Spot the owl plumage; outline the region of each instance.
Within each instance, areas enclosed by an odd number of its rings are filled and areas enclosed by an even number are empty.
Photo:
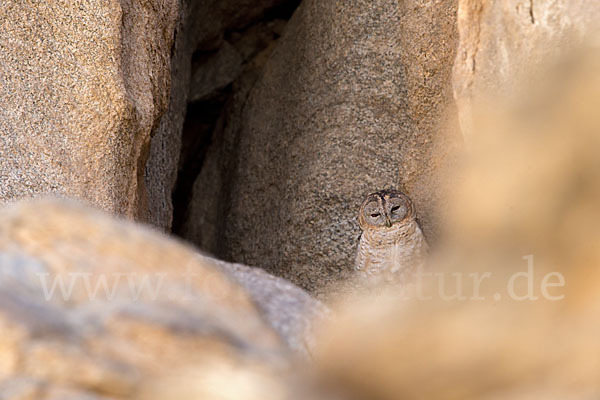
[[[423,264],[428,250],[426,241],[416,219],[416,213],[411,200],[404,194],[398,191],[389,189],[369,194],[361,205],[359,213],[359,224],[362,230],[355,265],[355,269],[368,276],[381,277],[388,281],[406,281],[408,274]]]

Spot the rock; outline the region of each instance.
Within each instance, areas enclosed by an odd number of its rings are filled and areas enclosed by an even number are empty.
[[[535,80],[539,78],[539,72],[544,69],[551,60],[576,47],[578,43],[597,39],[600,32],[598,21],[600,17],[600,4],[595,2],[562,0],[547,2],[542,1],[502,0],[485,1],[477,0],[459,0],[458,23],[461,38],[457,54],[453,77],[454,93],[458,107],[461,128],[467,139],[472,138],[474,107],[484,101],[486,97],[494,101],[500,96],[513,96],[523,80]],[[523,74],[530,75],[524,78]]]
[[[212,228],[207,224],[199,222],[196,215],[191,215],[195,207],[189,205],[193,198],[194,183],[204,167],[216,163],[214,151],[209,153],[210,142],[219,142],[223,135],[219,132],[231,122],[227,117],[231,108],[235,109],[237,105],[232,105],[232,98],[242,96],[249,90],[272,48],[285,21],[277,19],[257,23],[244,30],[232,32],[229,36],[230,42],[222,42],[222,49],[217,52],[196,52],[192,61],[196,77],[220,75],[223,82],[215,86],[212,81],[206,80],[203,97],[188,104],[185,122],[183,126],[182,141],[176,187],[172,196],[174,209],[172,227],[172,233],[190,238]],[[228,57],[233,63],[231,71],[227,74],[222,73],[222,68],[218,64],[220,59],[226,64]],[[199,196],[194,199],[196,203],[215,201],[219,203],[219,198],[212,199],[208,196]],[[242,93],[238,93],[240,86],[245,86]],[[238,92],[234,93],[234,86]]]
[[[181,146],[181,134],[184,122],[191,78],[191,66],[192,54],[196,51],[217,51],[223,42],[224,33],[242,29],[251,24],[272,8],[287,4],[289,0],[211,0],[209,1],[188,1],[182,2],[176,33],[176,37],[171,56],[172,82],[168,109],[161,119],[151,143],[149,156],[145,169],[145,181],[148,188],[148,215],[145,219],[154,225],[167,231],[171,229],[173,214],[172,194],[176,184]]]
[[[215,49],[220,45],[220,41],[225,35],[231,31],[242,30],[257,21],[269,11],[279,7],[285,7],[290,4],[293,6],[297,4],[298,0],[210,0],[199,2],[196,6],[196,15],[202,16],[194,21],[194,29],[198,34],[198,49]]]
[[[0,211],[0,349],[3,355],[0,364],[1,393],[19,393],[26,398],[70,398],[65,394],[50,397],[49,393],[72,393],[72,398],[135,398],[141,387],[148,388],[147,383],[193,368],[202,388],[213,395],[202,398],[218,398],[218,391],[239,393],[243,380],[231,380],[228,388],[210,387],[212,378],[228,381],[228,374],[259,376],[270,385],[281,385],[278,376],[288,363],[285,348],[275,332],[265,323],[246,292],[217,269],[216,263],[177,242],[148,229],[122,221],[116,221],[81,206],[51,199],[15,204]]]
[[[145,220],[155,226],[167,232],[171,229],[173,211],[172,194],[177,177],[179,154],[181,147],[181,131],[186,114],[187,96],[191,71],[190,59],[195,43],[190,34],[190,5],[195,3],[182,2],[179,19],[175,29],[175,37],[171,53],[171,84],[168,108],[163,115],[151,140],[148,158],[144,173],[144,178],[148,191],[148,213]]]
[[[25,7],[21,1],[7,0],[0,9],[0,79],[2,83],[0,119],[0,170],[3,177],[0,183],[0,203],[52,192],[85,200],[109,212],[144,219],[147,206],[146,188],[142,178],[151,136],[168,104],[170,79],[170,52],[179,3],[174,0],[158,0],[147,2],[132,0],[97,2],[45,2]]]
[[[225,90],[211,92],[209,100],[191,104],[184,129],[177,189],[174,194],[174,201],[178,208],[173,219],[173,232],[206,249],[214,250],[220,241],[218,234],[225,218],[226,202],[222,200],[229,186],[220,186],[227,181],[221,176],[229,173],[232,166],[232,157],[223,155],[236,152],[236,140],[232,132],[237,132],[240,128],[239,116],[249,92],[262,72],[262,69],[275,46],[285,20],[276,19],[272,21],[260,22],[242,31],[231,33],[231,41],[234,48],[243,57],[244,65],[234,82]],[[202,185],[206,180],[211,180],[211,186],[217,195],[205,197]]]
[[[219,261],[218,264],[221,270],[226,272],[234,278],[237,283],[244,287],[255,302],[264,317],[286,342],[289,348],[306,359],[310,358],[314,351],[319,326],[331,317],[331,312],[327,306],[315,299],[303,290],[286,280],[269,274],[260,268],[250,267],[240,264],[233,264]]]
[[[231,38],[232,43],[243,59],[246,62],[254,57],[261,51],[270,46],[275,40],[281,36],[287,24],[287,20],[279,19],[262,21],[252,26],[245,30],[232,33]]]
[[[452,106],[450,75],[456,47],[455,16],[456,6],[453,1],[419,2],[419,7],[392,0],[362,1],[347,3],[306,0],[297,9],[262,70],[256,73],[260,78],[254,87],[242,84],[225,119],[226,127],[215,135],[204,167],[195,183],[190,225],[184,235],[205,250],[231,261],[260,266],[313,292],[323,294],[327,285],[349,276],[355,254],[359,230],[356,220],[358,207],[365,193],[387,187],[403,188],[414,200],[426,234],[433,236],[436,223],[433,213],[438,194],[437,174],[443,170],[456,138],[442,129],[447,127],[446,108]]]
[[[234,81],[238,76],[242,69],[243,58],[230,43],[224,42],[219,51],[206,61],[204,64],[200,65],[194,73],[191,83],[190,94],[188,101],[192,102],[205,99],[211,94],[216,91],[222,89]]]
[[[539,78],[548,83],[541,88],[532,81],[517,82],[524,90],[518,104],[511,104],[505,110],[500,101],[486,118],[496,117],[474,137],[451,208],[454,217],[444,242],[451,244],[432,266],[438,276],[424,282],[413,299],[407,298],[395,288],[378,298],[359,298],[345,305],[332,321],[316,357],[316,373],[356,399],[506,399],[517,400],[544,399],[593,399],[600,390],[600,366],[595,355],[599,353],[600,271],[600,229],[597,206],[600,201],[600,171],[598,159],[600,116],[597,108],[600,103],[600,52],[597,46],[562,61],[552,73],[544,72]],[[565,284],[543,288],[546,273],[561,274]],[[531,253],[534,272],[520,282],[528,262],[522,258]],[[473,273],[488,275],[482,285],[473,282]],[[536,299],[520,297],[528,292],[529,284]],[[517,276],[514,292],[510,292],[510,278]],[[552,56],[548,56],[546,67],[553,66]],[[537,73],[537,60],[530,67]]]

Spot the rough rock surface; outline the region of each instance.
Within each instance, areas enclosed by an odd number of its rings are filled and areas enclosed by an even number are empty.
[[[231,44],[224,42],[218,52],[206,62],[206,64],[196,70],[193,76],[190,89],[189,102],[201,100],[218,90],[223,88],[233,82],[241,72],[242,68],[243,58]]]
[[[181,145],[181,130],[186,113],[187,95],[190,73],[190,61],[194,43],[190,32],[190,24],[191,12],[189,4],[195,3],[183,2],[181,7],[180,16],[175,29],[175,37],[171,53],[171,76],[170,99],[167,110],[163,115],[155,133],[151,140],[148,158],[144,173],[144,180],[148,189],[148,213],[145,220],[155,226],[167,231],[171,229],[173,211],[172,194],[177,176],[177,172]]]
[[[146,205],[146,190],[142,179],[151,135],[167,106],[170,80],[170,51],[175,23],[178,13],[178,2],[174,0],[64,1],[25,3],[15,0],[6,0],[0,8],[0,168],[0,202],[47,193],[58,193],[86,200],[110,212],[135,217],[144,217]]]
[[[231,86],[229,97],[212,124],[202,121],[189,132],[184,130],[184,136],[188,149],[182,149],[182,166],[186,175],[180,173],[178,185],[182,183],[182,178],[187,177],[192,187],[191,193],[181,199],[179,214],[174,220],[174,229],[176,233],[201,247],[214,253],[222,254],[219,247],[225,243],[221,240],[223,225],[226,219],[229,191],[233,189],[229,182],[235,159],[231,155],[237,152],[238,145],[237,134],[241,129],[240,115],[250,91],[261,74],[264,66],[277,42],[286,24],[286,20],[277,19],[259,23],[245,30],[232,35],[231,44],[244,59],[243,69]],[[206,147],[202,159],[198,159],[201,152],[197,146],[198,137],[205,137]],[[205,114],[212,102],[200,103]],[[206,182],[214,194],[206,197]],[[224,97],[217,92],[210,95],[215,98]],[[186,122],[192,121],[190,117]]]
[[[539,78],[538,72],[547,66],[548,62],[586,40],[598,40],[600,31],[600,3],[581,0],[559,0],[555,1],[523,0],[460,0],[458,12],[458,28],[460,32],[460,42],[454,69],[453,85],[463,134],[468,138],[472,135],[474,106],[481,103],[486,96],[494,100],[499,96],[511,96],[518,93],[519,82],[524,79],[523,74],[527,74],[526,80]]]
[[[219,271],[216,263],[153,231],[126,222],[116,221],[78,205],[50,200],[14,204],[0,212],[0,350],[0,394],[2,398],[8,393],[34,393],[33,397],[14,396],[9,398],[69,398],[49,394],[71,389],[74,397],[88,395],[92,398],[134,398],[141,383],[172,374],[193,365],[200,385],[210,385],[210,376],[223,373],[220,379],[227,381],[228,373],[243,380],[244,374],[259,374],[275,379],[278,368],[285,365],[285,348],[274,331],[265,323],[245,291]],[[211,390],[233,390],[217,386]],[[206,396],[201,398],[230,398]]]
[[[189,229],[194,233],[189,238],[206,250],[230,260],[263,267],[268,271],[287,278],[311,291],[321,292],[324,286],[350,274],[359,232],[356,220],[358,207],[366,193],[385,187],[404,189],[414,200],[427,235],[434,231],[433,211],[437,186],[435,175],[443,166],[453,138],[439,127],[446,124],[445,111],[452,103],[450,76],[457,44],[455,26],[456,3],[452,0],[411,3],[388,0],[341,2],[306,0],[297,9],[268,60],[255,86],[248,88],[242,82],[223,133],[208,154],[214,161],[208,171],[203,170],[195,185],[194,196],[198,198],[193,220],[212,229]],[[207,193],[216,204],[206,204]]]
[[[173,191],[173,219],[171,228],[174,233],[189,240],[197,236],[195,231],[211,230],[219,218],[213,218],[209,225],[206,219],[200,221],[198,216],[191,213],[196,207],[188,206],[193,198],[194,183],[200,173],[210,171],[218,160],[214,160],[214,153],[207,157],[211,141],[222,140],[221,130],[232,122],[227,117],[231,108],[231,100],[233,96],[239,97],[240,81],[246,82],[246,88],[255,81],[257,74],[253,72],[259,70],[258,64],[263,65],[269,49],[280,35],[287,21],[277,17],[289,15],[291,8],[285,7],[271,12],[259,22],[239,31],[230,32],[227,39],[221,42],[221,48],[216,51],[203,51],[195,54],[192,61],[193,76],[181,141],[181,148],[176,186]],[[209,204],[213,202],[220,203],[219,199],[214,196],[197,196],[196,202]],[[252,79],[246,79],[250,75]]]
[[[181,145],[181,134],[184,122],[192,71],[191,66],[192,55],[196,51],[215,51],[219,49],[227,32],[245,27],[260,17],[268,10],[285,3],[289,0],[210,0],[208,1],[184,1],[181,8],[179,23],[172,52],[172,83],[168,110],[163,116],[152,140],[148,162],[145,171],[145,180],[148,187],[148,203],[149,213],[147,220],[154,225],[167,230],[171,228],[173,213],[172,194],[176,183]]]

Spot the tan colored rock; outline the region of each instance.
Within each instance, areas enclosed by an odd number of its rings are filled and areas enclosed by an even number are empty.
[[[263,381],[276,388],[282,384],[279,378],[288,363],[285,348],[277,335],[265,322],[245,291],[219,271],[216,263],[179,243],[150,230],[126,222],[116,221],[77,205],[51,200],[15,204],[0,211],[0,348],[2,355],[0,366],[0,388],[3,393],[21,393],[10,398],[71,398],[60,391],[69,390],[73,398],[133,398],[151,383],[192,368],[196,373],[203,391],[213,394],[204,398],[218,398],[219,392],[240,394],[244,384],[243,376],[260,376]],[[213,382],[228,382],[228,387],[210,387]],[[229,374],[242,374],[238,381],[228,379]]]
[[[146,209],[146,190],[142,178],[151,136],[168,103],[170,79],[170,53],[175,22],[178,15],[178,2],[173,0],[157,0],[142,2],[137,0],[77,2],[67,1],[39,2],[27,5],[20,1],[6,0],[0,8],[0,79],[1,85],[0,133],[2,140],[0,147],[0,201],[5,202],[46,193],[62,194],[85,200],[109,212],[134,217],[143,217]]]
[[[473,115],[477,113],[475,108],[488,98],[494,101],[500,96],[512,96],[518,93],[520,84],[525,73],[528,81],[539,79],[539,74],[550,62],[583,42],[600,39],[600,3],[581,0],[542,1],[538,0],[459,0],[458,19],[458,28],[460,32],[460,41],[453,76],[454,94],[457,102],[461,127],[464,135],[469,139],[473,134]]]
[[[435,232],[434,204],[438,195],[437,173],[442,170],[455,139],[441,129],[446,127],[445,109],[452,105],[450,74],[456,46],[455,18],[456,6],[454,1],[406,3],[390,0],[339,2],[306,0],[297,9],[259,76],[259,80],[246,99],[243,82],[224,133],[216,135],[207,159],[208,171],[203,170],[195,185],[196,209],[190,213],[201,228],[189,228],[190,238],[204,249],[226,259],[263,267],[269,272],[282,276],[313,292],[324,293],[324,286],[350,275],[359,233],[356,217],[360,203],[366,193],[386,187],[405,189],[414,201],[427,235]],[[217,194],[216,200],[200,200]]]

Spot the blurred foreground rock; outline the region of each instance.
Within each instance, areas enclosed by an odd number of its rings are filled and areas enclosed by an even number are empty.
[[[259,268],[246,266],[241,264],[233,264],[220,261],[215,261],[221,269],[231,275],[239,284],[245,288],[267,320],[286,342],[290,349],[306,358],[310,358],[315,349],[319,326],[332,316],[331,312],[327,306],[311,296],[307,292],[284,279],[276,277]]]
[[[460,34],[460,42],[454,67],[453,85],[462,132],[469,141],[475,133],[472,118],[479,113],[474,109],[490,98],[492,102],[503,96],[513,96],[529,86],[521,83],[539,79],[550,63],[561,57],[565,52],[582,44],[597,41],[600,36],[600,3],[583,0],[530,1],[514,0],[459,0],[458,27]]]
[[[492,112],[477,116],[477,129],[454,195],[444,250],[430,268],[434,275],[409,291],[410,298],[399,294],[398,287],[375,298],[354,299],[344,306],[340,319],[333,321],[318,353],[319,374],[351,398],[360,399],[514,400],[559,399],[592,400],[600,395],[600,340],[600,230],[598,205],[600,201],[600,113],[600,48],[592,47],[566,53],[558,64],[546,62],[551,71],[538,76],[545,85],[532,81],[513,82],[522,88],[516,103],[507,103],[505,98],[498,98]]]
[[[288,398],[289,388],[283,383],[292,361],[287,349],[277,334],[264,319],[252,298],[267,286],[265,296],[256,299],[259,305],[269,311],[265,316],[278,328],[278,318],[283,318],[284,333],[299,341],[298,334],[289,330],[305,326],[291,313],[307,311],[314,303],[299,289],[277,282],[276,294],[269,276],[247,273],[255,278],[248,280],[234,272],[237,279],[254,287],[254,293],[249,294],[220,271],[221,266],[239,271],[243,266],[229,266],[200,255],[188,248],[151,230],[122,221],[116,221],[75,203],[53,200],[16,203],[0,212],[0,397],[13,399],[122,398],[146,398],[148,388],[170,378],[191,373],[196,380],[195,393],[206,399],[261,398]],[[297,294],[303,307],[287,309]]]

